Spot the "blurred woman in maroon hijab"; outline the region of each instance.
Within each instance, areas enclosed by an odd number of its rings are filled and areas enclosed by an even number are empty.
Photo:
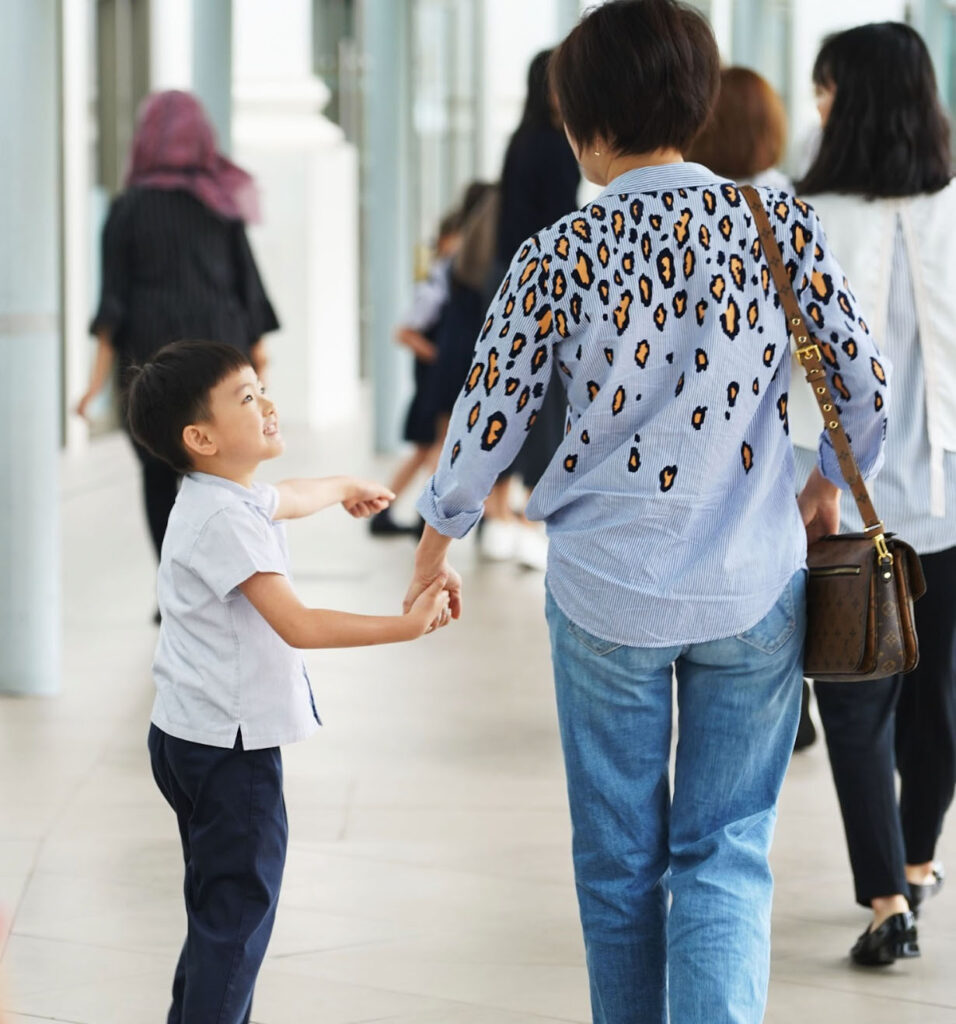
[[[187,93],[173,90],[149,95],[140,109],[123,192],[114,199],[103,231],[101,298],[90,328],[99,343],[88,389],[76,408],[81,416],[119,363],[121,388],[127,367],[145,361],[168,342],[187,339],[221,341],[247,352],[261,379],[267,362],[262,336],[280,326],[261,281],[245,232],[245,224],[259,220],[258,199],[253,177],[217,152],[214,130],[198,99]],[[176,473],[132,442],[143,471],[144,498],[151,536],[158,559],[167,520],[179,487]]]

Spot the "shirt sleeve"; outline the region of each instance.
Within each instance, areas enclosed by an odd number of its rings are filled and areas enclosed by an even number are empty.
[[[128,212],[121,196],[111,206],[103,230],[101,244],[101,287],[99,304],[89,328],[91,334],[107,333],[114,344],[119,329],[126,315],[129,287]]]
[[[254,345],[264,334],[277,330],[280,325],[266,292],[243,225],[238,222],[235,229],[235,247],[240,298],[246,311],[249,335],[247,344]]]
[[[800,307],[819,346],[829,387],[860,471],[865,479],[874,476],[882,465],[889,399],[890,362],[879,351],[841,266],[829,249],[823,228],[812,207],[795,198],[792,202],[792,219],[788,225],[792,258],[788,267]],[[843,489],[847,489],[835,451],[821,421],[821,431],[818,449],[818,465],[824,477]],[[810,388],[804,379],[793,380],[793,387]],[[775,206],[776,223],[780,216]]]
[[[281,550],[271,533],[271,525],[250,509],[229,507],[216,512],[206,523],[196,540],[189,558],[189,569],[207,584],[221,602],[229,600],[236,588],[252,576],[261,572],[287,575],[287,567]]]
[[[552,258],[545,250],[538,236],[531,237],[518,250],[491,305],[476,345],[472,366],[454,407],[438,468],[418,502],[418,510],[425,520],[443,535],[460,538],[472,528],[481,516],[483,503],[499,474],[511,464],[534,423],[552,377],[553,346],[570,333],[566,300],[569,285],[564,269],[552,269]]]

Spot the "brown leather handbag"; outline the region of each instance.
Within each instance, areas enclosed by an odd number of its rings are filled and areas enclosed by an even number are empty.
[[[875,511],[845,433],[826,378],[819,343],[809,332],[795,295],[767,214],[757,191],[749,186],[740,188],[754,216],[756,226],[796,347],[796,354],[816,398],[843,475],[855,499],[864,524],[864,532],[825,536],[808,547],[807,630],[804,657],[804,674],[819,681],[864,681],[912,671],[920,657],[913,611],[913,602],[925,593],[926,585],[919,558],[911,546],[884,531],[884,526]]]

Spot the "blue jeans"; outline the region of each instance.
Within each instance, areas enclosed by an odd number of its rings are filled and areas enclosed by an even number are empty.
[[[800,711],[805,620],[805,573],[797,572],[765,619],[739,636],[688,646],[652,649],[633,648],[599,639],[568,620],[548,593],[547,610],[573,829],[573,860],[596,1024],[758,1024],[763,1018],[769,973],[772,878],[768,862],[778,796],[792,750]],[[676,670],[679,727],[673,796],[670,791],[669,767],[672,727],[672,681]]]

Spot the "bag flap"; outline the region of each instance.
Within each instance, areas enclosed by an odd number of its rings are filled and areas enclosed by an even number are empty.
[[[907,543],[897,539],[893,538],[887,543],[896,560],[904,561],[908,578],[910,595],[914,601],[924,595],[926,591],[926,582],[920,559],[915,550]]]

